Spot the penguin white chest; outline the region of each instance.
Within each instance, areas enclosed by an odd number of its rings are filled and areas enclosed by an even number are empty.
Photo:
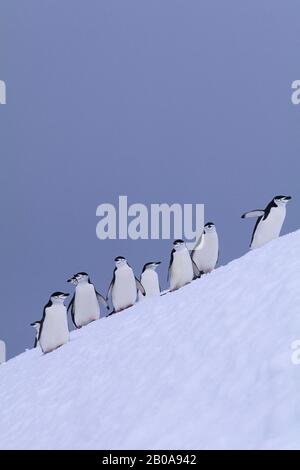
[[[77,326],[83,326],[91,322],[99,319],[100,315],[100,309],[98,301],[96,295],[94,285],[87,283],[76,285],[75,294],[75,322]]]
[[[53,305],[45,309],[45,317],[43,322],[41,334],[40,339],[40,345],[44,353],[49,352],[68,342],[69,338],[69,334],[67,318],[67,313],[65,305]]]
[[[132,269],[126,265],[119,268],[115,271],[115,279],[114,284],[112,290],[112,301],[114,308],[116,312],[132,305],[136,302],[137,294],[136,281]]]
[[[170,288],[171,290],[179,288],[192,281],[194,276],[193,271],[192,261],[189,253],[187,249],[182,250],[173,252],[173,260],[172,264],[170,268]]]
[[[160,289],[158,276],[156,272],[157,271],[155,271],[151,269],[147,269],[142,273],[141,278],[141,284],[142,284],[144,288],[146,293],[146,297],[149,297],[155,295],[159,295],[160,293]],[[139,291],[139,299],[143,299],[143,296]]]
[[[258,248],[262,246],[272,240],[277,238],[280,234],[281,229],[285,219],[286,213],[286,206],[280,206],[278,207],[272,208],[270,212],[265,220],[261,219],[255,231],[251,245],[251,248]]]
[[[215,267],[217,263],[219,249],[218,236],[216,232],[204,234],[202,239],[199,245],[193,253],[193,260],[196,264],[199,270],[205,273],[211,272]]]

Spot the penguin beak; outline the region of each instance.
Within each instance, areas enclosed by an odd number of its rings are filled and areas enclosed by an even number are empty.
[[[75,278],[73,277],[71,278],[70,278],[66,281],[69,283],[73,282],[74,279],[75,281]]]
[[[65,293],[62,295],[61,296],[62,299],[66,299],[70,294],[69,293]]]
[[[284,199],[286,201],[288,201],[292,199],[291,196],[285,196]]]

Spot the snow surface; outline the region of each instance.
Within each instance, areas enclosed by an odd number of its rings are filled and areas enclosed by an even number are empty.
[[[293,365],[291,343],[300,338],[300,231],[274,241],[262,248],[253,251],[178,291],[161,297],[145,300],[127,311],[93,323],[71,334],[71,342],[52,353],[43,356],[39,349],[28,351],[0,366],[0,449],[7,449],[271,449],[300,448],[300,366]]]

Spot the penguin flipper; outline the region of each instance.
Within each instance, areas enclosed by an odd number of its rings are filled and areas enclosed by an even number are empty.
[[[106,300],[107,302],[112,292],[112,289],[115,282],[115,277],[116,267],[113,272],[113,276],[110,284],[108,290],[106,298]]]
[[[201,273],[195,262],[192,260],[191,259],[193,267],[194,279],[199,278],[201,275]]]
[[[46,310],[50,305],[51,307],[51,300],[49,300],[47,304],[45,306],[43,310],[42,320],[41,318],[40,322],[40,326],[37,340],[40,341],[41,335],[46,314]]]
[[[144,297],[146,294],[146,292],[143,286],[139,280],[139,279],[135,277],[136,284],[137,290],[139,290],[142,294]]]
[[[75,294],[74,294],[67,308],[67,311],[68,313],[71,307],[73,309],[74,300],[75,298]]]
[[[174,256],[174,254],[176,250],[174,249],[172,249],[170,257],[170,261],[169,263],[168,270],[167,281],[169,281],[170,271],[171,266],[173,262]]]
[[[109,306],[107,301],[98,291],[94,291],[96,292],[97,299],[99,303],[101,303],[106,306],[107,310],[109,310]]]
[[[241,218],[260,217],[262,216],[266,213],[265,212],[264,210],[253,210],[248,212],[247,212],[242,215]]]
[[[71,315],[72,321],[75,327],[78,328],[75,321],[75,313],[74,309],[75,301],[74,303],[75,298],[75,294],[74,294],[67,308],[67,314],[71,308]]]
[[[114,282],[114,280],[113,278],[109,286],[106,298],[106,302],[107,302],[111,294]]]

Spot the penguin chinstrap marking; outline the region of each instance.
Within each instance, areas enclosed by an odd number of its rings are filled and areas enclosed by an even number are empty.
[[[68,311],[71,310],[71,318],[76,328],[80,328],[100,318],[100,302],[108,309],[108,305],[104,297],[96,290],[94,285],[91,282],[88,274],[84,272],[78,273],[67,281],[75,285],[75,292],[68,307]]]
[[[250,249],[258,248],[264,245],[270,241],[279,237],[286,215],[286,204],[291,200],[290,196],[281,196],[275,196],[265,209],[261,210],[254,210],[243,214],[242,218],[258,217],[258,218],[254,228],[250,244]]]
[[[35,330],[36,331],[34,344],[34,348],[36,348],[38,344],[39,333],[41,324],[41,321],[36,321],[30,324],[30,326],[32,326]]]
[[[171,253],[170,261],[169,265],[168,274],[170,285],[170,291],[176,290],[191,282],[191,281],[200,274],[192,260],[189,252],[183,240],[175,240],[173,244],[173,249]]]
[[[215,226],[212,222],[207,222],[209,223],[205,224],[203,232],[192,253],[192,259],[201,273],[208,273],[212,271],[215,267],[218,261],[219,253],[219,244],[218,235]]]
[[[135,277],[133,270],[128,264],[126,259],[120,256],[115,259],[115,268],[113,273],[113,277],[108,290],[107,296],[107,300],[111,295],[113,307],[113,313],[117,313],[125,309],[134,305],[137,299],[137,294],[139,290],[144,297],[146,293],[144,288],[140,281]]]
[[[46,353],[50,352],[65,344],[69,341],[69,333],[67,317],[67,310],[64,301],[70,295],[60,292],[56,292],[51,295],[48,303],[44,308],[43,315],[39,331],[38,341],[43,352]]]
[[[156,269],[162,262],[149,262],[144,265],[140,279],[141,283],[145,290],[146,296],[143,296],[139,290],[139,301],[145,297],[149,297],[153,296],[160,295],[160,287],[159,278]]]

